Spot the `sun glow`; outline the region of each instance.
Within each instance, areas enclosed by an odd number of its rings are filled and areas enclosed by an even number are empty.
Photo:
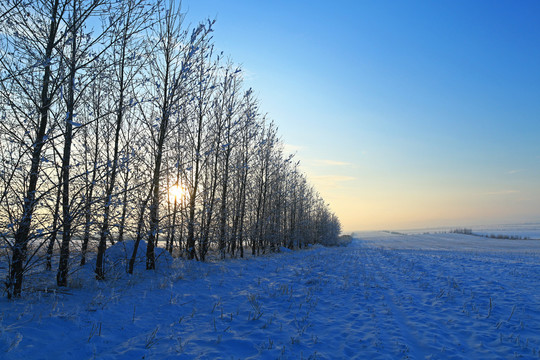
[[[180,201],[186,196],[187,192],[186,188],[182,185],[180,185],[176,184],[169,188],[169,201],[172,202],[176,201]]]

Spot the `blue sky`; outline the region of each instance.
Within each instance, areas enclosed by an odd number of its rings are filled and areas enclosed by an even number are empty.
[[[208,17],[217,19],[214,36],[216,47],[244,67],[247,86],[253,87],[261,101],[261,107],[279,126],[281,135],[289,150],[296,152],[309,179],[340,218],[345,231],[446,226],[461,226],[540,221],[540,20],[540,1],[313,1],[183,0],[188,22],[195,23]]]

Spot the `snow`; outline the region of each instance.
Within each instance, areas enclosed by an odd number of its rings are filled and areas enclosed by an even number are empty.
[[[327,248],[316,246],[300,251],[285,251],[263,257],[203,263],[172,259],[163,254],[156,271],[144,271],[141,263],[133,276],[117,275],[104,282],[93,281],[91,263],[77,273],[79,286],[56,292],[27,291],[19,301],[0,300],[0,359],[192,359],[196,358],[287,359],[477,359],[540,358],[540,241],[499,240],[456,234],[399,235],[380,232],[356,234],[353,243],[346,247]],[[126,252],[118,244],[108,255],[110,273],[120,274]],[[117,264],[117,271],[110,270],[111,264]]]
[[[501,235],[511,237],[519,237],[540,240],[540,223],[523,223],[519,224],[493,225],[477,225],[470,227],[466,227],[474,233],[474,234],[487,236],[494,235]],[[460,226],[455,227],[447,227],[423,229],[415,229],[401,230],[398,232],[406,234],[413,235],[429,233],[447,233],[452,232],[452,230],[464,228]]]
[[[455,251],[459,252],[464,251],[489,252],[529,252],[540,253],[540,240],[521,240],[495,239],[478,236],[449,233],[403,234],[384,232],[367,232],[356,235],[362,237],[364,244],[387,249],[412,250],[432,250]],[[513,234],[511,232],[506,233]]]

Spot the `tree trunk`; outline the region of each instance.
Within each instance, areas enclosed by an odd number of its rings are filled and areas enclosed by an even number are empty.
[[[93,168],[91,181],[87,182],[87,189],[85,209],[85,223],[83,235],[83,239],[81,251],[81,259],[80,264],[81,266],[85,265],[86,261],[86,255],[89,243],[90,237],[90,230],[92,218],[91,215],[91,206],[93,202],[93,193],[96,181],[97,173],[98,156],[99,146],[99,138],[98,133],[99,125],[99,121],[96,120],[96,132],[95,137],[94,150],[95,158],[93,164]],[[96,114],[99,119],[99,106],[97,106],[95,110],[96,110],[97,114]]]
[[[161,109],[161,119],[157,144],[153,175],[152,180],[153,194],[150,207],[150,227],[146,253],[146,270],[155,270],[155,251],[154,249],[157,243],[159,228],[159,205],[161,168],[163,155],[163,149],[170,115],[169,92],[169,74],[171,63],[167,52],[166,56],[165,73],[163,88],[164,99]]]
[[[116,114],[114,141],[113,160],[110,178],[106,192],[105,201],[105,207],[103,211],[103,221],[101,230],[95,269],[96,279],[101,280],[105,280],[104,269],[104,256],[106,249],[106,244],[107,238],[110,234],[110,215],[112,203],[112,197],[115,186],[118,166],[119,148],[119,139],[124,112],[124,105],[125,87],[124,76],[126,56],[127,36],[129,17],[125,21],[123,32],[121,55],[119,71],[120,76],[119,83],[120,86]]]
[[[220,223],[219,246],[219,250],[221,258],[224,259],[225,257],[226,227],[227,219],[227,198],[228,194],[229,172],[229,162],[231,150],[230,144],[229,143],[225,155],[224,166],[224,170],[221,199]]]
[[[23,211],[17,230],[14,237],[14,244],[12,256],[12,265],[7,286],[7,294],[8,298],[15,297],[20,297],[22,288],[24,265],[27,253],[27,249],[32,218],[35,205],[35,198],[37,186],[42,149],[44,145],[49,112],[51,101],[49,97],[49,89],[51,74],[51,66],[49,61],[45,66],[42,82],[41,97],[39,110],[40,118],[36,139],[33,145],[32,157],[29,180],[26,194],[24,198]],[[45,54],[45,59],[51,59],[52,53],[55,43],[58,24],[57,14],[59,5],[59,0],[55,0],[52,6],[50,27]]]
[[[148,203],[152,195],[153,190],[151,186],[148,194],[141,204],[140,212],[138,222],[137,229],[137,233],[131,258],[130,259],[127,272],[130,274],[133,274],[134,266],[139,245],[141,240],[143,236],[144,218],[145,210]]]
[[[68,266],[72,229],[72,219],[70,205],[70,165],[71,155],[72,137],[75,103],[74,99],[76,66],[77,36],[77,25],[76,0],[73,0],[73,13],[71,46],[71,56],[69,82],[68,89],[69,92],[68,97],[64,148],[62,160],[62,183],[63,187],[62,194],[63,228],[59,265],[57,276],[57,285],[63,287],[67,286]]]
[[[60,205],[62,197],[62,183],[60,180],[56,197],[53,218],[53,222],[49,242],[47,249],[46,262],[46,270],[52,270],[52,258],[55,244],[57,239],[58,227],[58,222],[60,209]],[[62,175],[59,177],[62,178]]]

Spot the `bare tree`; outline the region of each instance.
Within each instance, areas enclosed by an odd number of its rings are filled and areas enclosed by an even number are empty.
[[[49,113],[53,98],[60,85],[59,79],[53,76],[53,71],[57,71],[58,61],[57,47],[65,35],[59,29],[64,18],[67,4],[58,0],[50,2],[37,1],[31,5],[30,9],[18,7],[12,9],[9,14],[11,21],[7,24],[6,39],[13,56],[0,59],[2,67],[7,75],[2,82],[2,87],[9,81],[12,87],[3,91],[7,103],[18,113],[20,126],[28,128],[33,134],[28,134],[27,138],[32,144],[27,148],[30,153],[30,165],[29,176],[24,180],[27,184],[23,202],[22,212],[13,225],[15,230],[10,275],[6,285],[8,297],[17,297],[21,295],[25,259],[27,255],[28,244],[30,239],[31,224],[36,204],[36,196],[40,174],[40,166],[43,148],[47,140]],[[14,96],[20,93],[24,94],[27,100],[32,104],[34,109],[29,112],[24,111]],[[40,77],[39,82],[25,82],[22,78],[28,76],[35,79]],[[37,85],[33,88],[28,88],[28,83]]]
[[[103,87],[98,80],[91,85],[90,92],[90,100],[89,98],[91,112],[93,119],[93,123],[83,128],[83,137],[85,176],[84,175],[85,184],[84,225],[83,236],[81,248],[81,254],[80,265],[83,266],[86,262],[86,256],[89,245],[92,226],[94,222],[92,212],[95,199],[95,193],[96,183],[99,177],[98,171],[99,165],[99,154],[100,138],[99,134],[100,128],[100,122],[102,114],[102,105],[101,100],[103,96]]]
[[[110,234],[110,220],[114,189],[117,185],[116,180],[119,167],[120,136],[127,108],[133,105],[134,97],[131,97],[126,104],[126,91],[131,88],[145,62],[140,60],[146,58],[146,54],[142,54],[137,50],[142,44],[137,35],[147,29],[149,22],[149,14],[153,13],[153,8],[146,6],[146,0],[130,0],[122,2],[119,16],[121,21],[112,20],[111,26],[114,30],[111,40],[113,63],[118,88],[114,95],[116,99],[114,129],[114,146],[108,184],[106,190],[102,224],[96,262],[96,277],[99,281],[105,278],[103,261],[106,248],[106,241]]]
[[[254,142],[259,129],[258,116],[258,106],[257,102],[253,97],[253,93],[250,88],[244,95],[242,106],[242,114],[240,118],[240,142],[239,149],[236,154],[236,182],[237,184],[235,196],[234,216],[232,229],[231,242],[233,244],[231,256],[234,252],[237,246],[240,251],[240,256],[244,257],[244,226],[246,214],[247,192],[249,187],[248,178],[250,167],[253,160],[254,152]]]
[[[200,190],[201,178],[205,157],[205,140],[204,136],[211,107],[215,80],[214,75],[215,67],[208,66],[208,60],[212,53],[212,49],[208,35],[212,28],[213,22],[209,22],[205,28],[206,32],[206,36],[201,39],[194,63],[193,77],[194,81],[191,89],[189,105],[193,107],[192,113],[192,117],[185,122],[186,132],[186,141],[188,144],[190,153],[186,169],[186,178],[188,190],[188,199],[187,212],[188,210],[186,249],[188,259],[193,259],[197,257],[196,252],[196,244],[195,233],[197,200]]]
[[[74,129],[84,125],[75,120],[77,108],[81,108],[79,103],[88,87],[96,80],[96,72],[89,71],[96,61],[104,55],[111,44],[103,46],[103,41],[114,29],[115,25],[121,17],[122,12],[112,12],[108,17],[113,20],[100,32],[92,34],[85,32],[85,25],[89,19],[100,11],[102,6],[106,5],[108,0],[71,0],[71,16],[68,29],[69,36],[66,42],[69,55],[66,56],[66,63],[69,69],[67,85],[68,95],[66,101],[66,113],[64,133],[64,146],[62,160],[62,200],[63,226],[59,265],[57,276],[57,286],[67,286],[68,265],[73,224],[75,214],[72,210],[73,195],[70,191],[70,185],[72,181],[71,172],[72,146],[74,135]],[[81,74],[76,78],[77,72]]]
[[[157,121],[153,127],[157,129],[157,136],[154,136],[155,146],[155,155],[152,182],[153,191],[150,202],[150,227],[146,253],[147,260],[146,265],[147,270],[155,269],[155,257],[154,248],[157,242],[159,227],[159,214],[161,167],[163,159],[163,152],[166,136],[169,130],[169,123],[172,113],[177,110],[178,103],[181,99],[187,74],[185,73],[188,68],[189,56],[181,50],[181,46],[186,36],[186,32],[182,27],[183,16],[180,6],[176,7],[171,3],[165,11],[161,12],[156,35],[158,42],[156,49],[160,57],[155,60],[153,69],[159,88],[157,92],[158,106]]]
[[[132,274],[140,241],[146,240],[146,269],[155,269],[155,247],[163,242],[170,253],[204,261],[213,250],[220,258],[240,256],[250,247],[253,255],[279,250],[280,245],[298,249],[314,242],[331,244],[340,232],[339,221],[309,183],[292,157],[284,153],[275,125],[259,114],[258,104],[251,90],[243,91],[241,69],[230,62],[221,65],[222,54],[215,56],[211,34],[214,22],[207,21],[190,30],[183,27],[183,16],[179,3],[144,0],[113,2],[106,0],[5,0],[0,5],[0,152],[0,242],[10,266],[6,287],[8,298],[21,296],[23,278],[43,263],[51,270],[60,236],[57,286],[67,286],[71,251],[81,241],[80,265],[85,265],[88,252],[94,250],[92,239],[97,238],[96,279],[104,279],[107,242],[135,239],[127,271]],[[183,188],[185,194],[173,196],[169,193],[174,186]]]
[[[220,219],[218,246],[221,258],[225,258],[225,248],[227,240],[228,200],[229,192],[230,163],[232,151],[235,145],[235,133],[238,123],[236,116],[236,112],[240,111],[239,98],[240,80],[238,75],[240,72],[240,68],[233,68],[230,63],[226,69],[220,87],[219,101],[217,102],[217,106],[220,111],[219,116],[223,116],[224,129],[223,142],[220,149],[223,153],[222,163],[221,194]]]

